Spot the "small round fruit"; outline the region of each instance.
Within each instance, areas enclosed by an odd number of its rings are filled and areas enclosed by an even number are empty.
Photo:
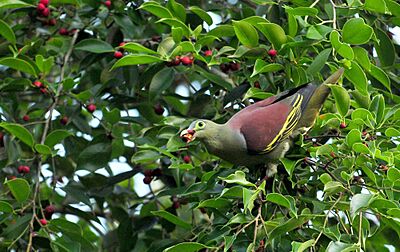
[[[112,4],[110,0],[108,0],[104,2],[105,6],[110,9]]]
[[[24,120],[22,121],[28,122],[30,119],[29,115],[24,115],[22,119]]]
[[[46,10],[46,6],[42,3],[39,3],[37,6],[37,11],[41,13],[42,13],[45,8]]]
[[[55,26],[57,22],[55,18],[51,18],[48,23],[50,26]]]
[[[155,105],[154,108],[154,112],[158,115],[163,115],[165,109],[164,108],[161,104],[160,105],[159,103]]]
[[[277,55],[277,50],[273,49],[271,49],[268,51],[268,55],[271,57],[276,57]]]
[[[47,6],[49,5],[49,0],[40,0],[39,4],[40,3],[44,5]]]
[[[162,170],[159,168],[152,170],[152,175],[155,176],[159,177],[162,176]]]
[[[261,87],[259,82],[257,81],[255,82],[254,83],[254,87],[260,89]]]
[[[33,85],[38,88],[42,88],[44,86],[42,82],[40,81],[35,81],[34,80]]]
[[[123,47],[126,43],[127,42],[121,42],[119,45],[119,47]]]
[[[18,170],[18,173],[22,174],[26,174],[30,173],[30,168],[29,166],[21,165],[20,165],[17,170]]]
[[[174,56],[176,57],[171,61],[171,65],[174,66],[178,66],[181,62],[181,58],[178,54],[178,56]]]
[[[150,184],[153,178],[150,176],[145,176],[143,180],[143,183],[146,184]]]
[[[67,29],[65,28],[60,28],[59,30],[59,34],[62,35],[66,36],[70,34],[69,33]]]
[[[208,57],[206,56],[212,56],[213,53],[212,50],[207,50],[204,52],[204,56]]]
[[[50,15],[50,9],[49,8],[45,8],[41,13],[42,16],[47,17]]]
[[[181,60],[182,64],[187,66],[192,65],[194,61],[193,58],[192,58],[188,56],[183,56],[182,58],[181,56],[180,62]]]
[[[44,210],[45,213],[49,214],[53,214],[55,211],[55,206],[53,205],[48,205]]]
[[[45,226],[46,224],[47,226],[47,222],[48,223],[46,219],[40,219],[39,221],[41,225]]]
[[[40,92],[43,94],[47,94],[48,92],[46,87],[42,87],[41,89],[40,87]]]
[[[68,123],[69,119],[67,116],[63,116],[60,120],[60,122],[62,125],[66,125]]]
[[[151,177],[153,174],[153,170],[147,169],[143,171],[143,173],[145,176],[146,177]]]
[[[178,201],[174,201],[172,205],[173,208],[176,209],[180,208],[180,202]]]
[[[189,155],[185,155],[183,158],[183,161],[186,163],[190,163],[191,161],[191,157]]]
[[[340,124],[340,128],[344,129],[344,128],[348,127],[347,126],[345,122],[341,122]]]
[[[114,54],[114,58],[119,59],[123,57],[123,53],[120,51],[115,51]]]
[[[91,113],[93,113],[96,109],[96,105],[94,104],[91,104],[87,105],[87,111]]]
[[[222,64],[219,66],[221,71],[224,73],[228,73],[228,72],[230,68],[228,64],[222,63],[224,64]]]
[[[241,66],[240,63],[236,62],[231,62],[229,65],[230,70],[234,71],[238,71],[239,70]]]

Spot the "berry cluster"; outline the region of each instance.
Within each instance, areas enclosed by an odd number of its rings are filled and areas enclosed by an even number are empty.
[[[230,71],[234,71],[232,72],[240,70],[241,65],[240,64],[239,62],[231,62],[229,63],[224,63],[220,65],[220,70],[225,73],[228,73]]]
[[[182,62],[182,65],[189,66],[193,65],[194,61],[194,57],[191,55],[187,56],[187,55],[185,56],[175,56],[175,58],[168,62],[167,61],[167,66],[169,67],[176,66],[180,65]]]
[[[30,173],[30,167],[25,165],[20,165],[17,170],[18,170],[18,173],[22,174],[26,174]]]
[[[48,8],[49,2],[49,0],[40,0],[37,6],[37,10],[38,14],[44,17],[48,17],[50,14],[50,9]]]
[[[41,93],[43,94],[47,94],[48,92],[47,88],[42,82],[37,80],[38,81],[34,81],[33,84],[34,87],[39,88]]]
[[[149,170],[145,170],[143,173],[145,176],[143,180],[143,183],[146,184],[150,184],[154,177],[157,176],[155,177],[160,177],[162,174],[162,170],[158,168],[157,169]]]
[[[114,52],[114,58],[119,59],[123,57],[124,56],[123,51],[124,53],[124,49],[122,48],[126,43],[127,42],[122,42],[119,44],[119,48],[118,50]]]

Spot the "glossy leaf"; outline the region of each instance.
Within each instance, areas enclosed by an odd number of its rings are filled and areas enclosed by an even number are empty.
[[[115,50],[114,49],[111,45],[104,41],[97,39],[85,39],[76,44],[74,48],[77,50],[88,51],[88,52],[97,53],[103,53],[112,52]]]
[[[31,190],[31,189],[28,183],[25,179],[18,178],[14,178],[16,179],[8,180],[5,184],[7,185],[13,196],[18,202],[25,202],[29,197]]]
[[[14,44],[16,44],[16,38],[14,33],[10,26],[7,23],[0,19],[0,35],[2,36],[11,43]]]
[[[253,26],[245,21],[233,21],[233,27],[236,35],[240,42],[244,45],[250,47],[254,47],[258,45],[258,39],[259,39],[257,31]]]
[[[135,55],[131,54],[133,55],[128,55],[124,57],[119,60],[112,66],[111,70],[113,70],[116,68],[122,67],[124,66],[135,65],[148,64],[157,62],[161,62],[162,60],[158,57],[153,56],[149,55]]]
[[[280,49],[283,44],[286,43],[287,39],[286,35],[282,27],[276,24],[272,23],[260,23],[257,27],[269,41],[276,49]]]
[[[0,127],[6,130],[11,134],[17,138],[24,143],[31,147],[33,147],[34,143],[34,139],[31,133],[25,128],[21,125],[12,123],[1,122],[3,123],[0,123]]]
[[[172,214],[163,210],[159,210],[161,211],[153,211],[151,212],[153,215],[161,217],[176,225],[181,227],[185,229],[191,229],[191,225],[190,224],[185,222],[175,215]]]
[[[343,27],[343,41],[350,44],[357,45],[364,44],[368,42],[371,38],[373,34],[373,30],[369,25],[365,24],[364,20],[361,18],[353,18],[348,20],[347,21]]]
[[[6,58],[0,58],[0,65],[6,66],[13,69],[29,74],[36,77],[38,75],[37,74],[33,66],[26,61],[22,59],[9,57],[4,57]]]

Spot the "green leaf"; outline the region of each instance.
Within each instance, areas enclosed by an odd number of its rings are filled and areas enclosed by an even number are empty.
[[[366,154],[370,154],[370,151],[368,147],[363,143],[355,143],[352,148],[355,152],[360,153]]]
[[[390,81],[390,80],[387,74],[380,68],[374,65],[371,65],[371,70],[369,73],[385,87],[387,88],[389,92],[391,92]]]
[[[19,139],[20,140],[24,143],[31,147],[33,147],[34,143],[34,139],[31,133],[25,128],[21,125],[12,123],[1,122],[3,123],[0,123],[0,127],[4,128],[6,130],[12,135]]]
[[[391,127],[385,130],[385,135],[388,137],[396,137],[400,136],[400,131],[394,128]]]
[[[347,44],[340,42],[339,37],[339,33],[335,30],[331,32],[330,37],[331,43],[333,47],[341,56],[347,59],[352,60],[354,59],[354,53],[351,47]]]
[[[199,243],[193,242],[183,242],[176,245],[170,247],[162,251],[165,252],[194,252],[198,251],[202,249],[213,249],[213,247],[210,247]]]
[[[352,218],[354,219],[354,218],[359,211],[368,207],[371,199],[372,199],[373,195],[369,194],[357,194],[353,196],[350,202],[350,213]]]
[[[279,50],[280,49],[282,45],[286,43],[287,39],[286,35],[282,27],[276,24],[272,23],[260,23],[257,27],[269,41],[273,44],[274,48],[275,48]]]
[[[286,7],[285,10],[288,14],[289,13],[293,15],[300,16],[314,16],[318,15],[318,9],[309,7],[300,7],[294,8]]]
[[[258,45],[258,42],[259,38],[257,30],[250,24],[245,21],[232,21],[235,33],[240,42],[244,45],[250,47],[254,47]]]
[[[139,9],[143,9],[147,11],[160,18],[171,18],[173,17],[170,11],[166,8],[160,5],[159,3],[151,1],[152,2],[146,2],[142,4],[139,8]]]
[[[210,15],[202,9],[196,6],[193,6],[189,7],[189,10],[196,14],[198,16],[209,25],[212,25],[213,23],[213,21]]]
[[[0,58],[0,65],[3,65],[16,70],[27,73],[34,76],[35,77],[37,77],[37,74],[33,66],[26,61],[22,59],[10,57]]]
[[[18,0],[4,0],[0,1],[0,9],[6,9],[13,8],[13,9],[17,8],[30,7],[34,7],[34,6],[25,2]]]
[[[243,99],[244,100],[251,98],[261,99],[265,99],[274,95],[275,94],[265,92],[261,90],[258,88],[250,88],[246,93]]]
[[[343,87],[336,85],[329,85],[330,88],[335,100],[336,107],[338,111],[342,117],[345,117],[350,107],[350,98],[349,94]]]
[[[385,110],[385,103],[383,95],[379,94],[379,95],[374,96],[370,104],[369,110],[373,112],[375,115],[375,120],[378,125],[384,120]]]
[[[158,57],[153,56],[149,55],[145,55],[137,54],[138,55],[131,54],[133,55],[129,55],[125,56],[119,60],[112,66],[111,70],[113,70],[120,67],[125,66],[133,65],[148,64],[157,62],[161,62],[162,60]]]
[[[99,39],[86,39],[77,43],[74,47],[74,49],[79,50],[86,51],[94,53],[103,53],[114,52],[114,48],[111,45],[104,41]]]
[[[53,130],[55,131],[51,131],[47,136],[44,143],[51,148],[53,148],[56,144],[61,143],[62,140],[68,137],[73,135],[73,134],[65,130]]]
[[[104,118],[108,123],[112,124],[116,124],[120,121],[121,117],[121,111],[117,108],[113,108],[110,112],[108,109],[104,108],[102,110]]]
[[[297,228],[302,225],[309,220],[309,217],[301,216],[297,217],[299,218],[292,218],[290,219],[286,222],[275,227],[270,233],[268,237],[268,240],[271,241],[275,238],[279,236],[283,235]],[[303,212],[306,212],[306,210],[303,210]]]
[[[156,22],[157,23],[165,23],[170,26],[173,27],[178,27],[182,28],[183,34],[187,37],[191,36],[190,35],[190,30],[186,24],[179,20],[174,18],[163,18]]]
[[[158,54],[157,52],[150,49],[138,43],[132,42],[128,42],[130,43],[127,43],[123,46],[121,47],[125,50],[131,52],[140,52],[152,54]]]
[[[362,94],[367,95],[368,93],[368,84],[366,76],[364,72],[361,68],[357,63],[353,61],[350,69],[345,69],[344,76],[351,82],[352,82],[356,89]]]
[[[289,159],[285,158],[281,158],[280,160],[284,166],[285,169],[289,175],[291,177],[296,166],[296,165],[299,161],[300,160],[296,161]]]
[[[326,247],[326,252],[344,252],[357,251],[359,248],[360,247],[356,244],[348,244],[338,241],[331,241],[328,245],[327,249]]]
[[[360,18],[353,18],[348,20],[346,20],[348,21],[344,24],[342,33],[343,35],[343,41],[346,43],[357,45],[364,44],[368,42],[371,38],[373,34],[373,29],[369,25],[365,24],[364,19]]]
[[[324,50],[320,52],[311,64],[307,69],[306,72],[310,75],[314,75],[319,72],[320,72],[322,68],[323,68],[331,53],[332,49],[330,48],[326,49],[324,49]]]
[[[174,70],[171,68],[163,68],[163,69],[155,74],[151,81],[149,88],[149,94],[151,99],[153,99],[157,96],[161,94],[162,92],[170,87],[174,80]]]
[[[332,181],[332,177],[327,173],[323,173],[319,178],[324,185],[327,184],[327,183]]]
[[[302,243],[294,241],[291,243],[292,247],[292,251],[295,252],[302,252],[306,250],[308,248],[312,246],[313,246],[313,245],[315,241],[316,240],[312,239]]]
[[[10,26],[7,23],[0,19],[0,35],[2,36],[11,43],[15,45],[16,43],[16,38],[14,33]]]
[[[197,208],[205,208],[203,207],[219,209],[227,208],[231,206],[231,202],[227,199],[221,198],[211,198],[213,199],[208,199],[200,202]]]
[[[386,4],[384,0],[365,0],[364,6],[365,10],[367,10],[373,12],[385,14],[386,12]]]
[[[163,210],[158,210],[160,211],[151,211],[151,212],[153,215],[161,217],[172,223],[185,229],[191,229],[191,224],[185,222],[175,215]]]
[[[14,211],[12,205],[5,201],[0,201],[0,212],[3,213],[12,213]]]
[[[390,181],[394,182],[398,180],[400,180],[400,172],[397,168],[391,167],[387,172],[387,176]]]
[[[324,185],[324,191],[327,195],[331,195],[344,191],[345,189],[341,183],[337,181],[330,181]]]
[[[288,15],[288,35],[292,37],[295,37],[297,33],[298,28],[298,24],[296,19],[293,15],[289,14]]]
[[[61,218],[57,218],[50,221],[48,228],[54,232],[62,232],[68,235],[68,234],[71,235],[75,234],[79,236],[82,236],[83,232],[81,226],[77,224]]]
[[[91,171],[94,171],[98,169],[106,166],[110,160],[111,154],[111,144],[109,143],[95,143],[97,144],[90,145],[81,151],[79,154],[77,165],[77,169],[83,169]]]
[[[209,33],[208,31],[208,35],[215,36],[219,38],[226,37],[231,37],[235,36],[235,31],[232,25],[220,25],[210,31]]]
[[[40,154],[45,155],[50,155],[52,154],[51,149],[49,146],[42,144],[36,144],[34,147],[36,151]]]
[[[279,205],[284,207],[290,210],[294,216],[297,216],[297,214],[295,206],[295,201],[293,197],[289,196],[284,196],[280,194],[276,193],[268,193],[265,200]]]
[[[228,175],[230,176],[223,178],[225,177],[220,177],[218,178],[228,183],[234,183],[245,186],[251,186],[256,187],[254,184],[246,180],[245,173],[242,171],[237,171],[233,174]]]
[[[254,67],[252,75],[249,77],[251,78],[258,74],[262,73],[273,72],[275,72],[284,69],[284,66],[280,64],[276,63],[267,64],[266,62],[260,59],[257,59],[255,64]]]
[[[185,22],[186,20],[186,11],[185,7],[181,4],[177,2],[174,0],[169,0],[167,4],[168,9],[172,12],[173,16],[174,17],[178,18],[180,21]]]
[[[395,63],[396,53],[392,40],[388,37],[387,33],[380,29],[377,29],[375,33],[378,40],[379,41],[374,43],[374,48],[375,48],[379,58],[380,64],[384,67],[392,66]]]
[[[209,80],[214,84],[219,86],[229,91],[232,90],[232,84],[228,82],[223,78],[220,76],[213,73],[209,72],[201,67],[195,65],[193,68],[194,68],[194,70],[204,77]]]
[[[371,64],[372,65],[369,59],[367,50],[361,47],[353,47],[352,49],[354,53],[356,61],[359,63],[361,67],[365,69],[365,70],[369,72],[371,68]]]
[[[346,144],[351,148],[356,143],[361,143],[362,141],[361,136],[361,132],[357,129],[353,129],[347,134],[346,139]]]
[[[23,202],[27,200],[29,197],[31,189],[28,183],[25,179],[17,178],[16,179],[8,180],[5,184],[7,185],[15,199],[19,202]]]

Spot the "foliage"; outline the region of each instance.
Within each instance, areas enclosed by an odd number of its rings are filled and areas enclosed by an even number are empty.
[[[2,250],[105,251],[279,251],[386,251],[389,247],[400,248],[400,150],[398,139],[400,135],[400,87],[398,54],[400,47],[393,37],[392,29],[400,24],[400,5],[394,0],[322,0],[313,2],[300,0],[274,1],[137,1],[51,0],[46,13],[34,0],[5,0],[0,3],[0,145],[0,246]],[[292,151],[284,159],[275,178],[264,179],[263,171],[233,166],[211,155],[196,141],[186,145],[178,135],[195,118],[206,118],[223,123],[245,105],[310,81],[319,83],[339,67],[345,67],[345,73],[340,85],[334,86],[314,127],[307,135],[298,139]]]

